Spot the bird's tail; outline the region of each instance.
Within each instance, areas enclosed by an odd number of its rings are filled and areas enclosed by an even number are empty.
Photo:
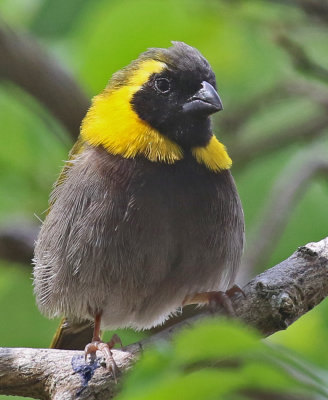
[[[50,345],[50,348],[58,349],[75,350],[84,350],[85,346],[92,341],[93,333],[93,322],[89,320],[75,321],[69,319],[64,317],[61,321],[54,336]]]

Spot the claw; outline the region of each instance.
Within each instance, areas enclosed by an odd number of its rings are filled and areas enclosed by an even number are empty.
[[[121,349],[123,348],[123,346],[122,342],[120,338],[117,334],[114,334],[111,338],[109,342],[107,342],[108,346],[111,348],[112,348],[116,345],[114,344],[119,344]]]
[[[116,364],[112,354],[111,350],[116,344],[120,344],[121,348],[123,347],[122,342],[118,335],[114,334],[109,342],[103,342],[100,337],[100,332],[101,312],[95,316],[94,332],[92,342],[85,346],[85,362],[87,362],[88,353],[96,358],[96,352],[98,351],[102,352],[107,369],[112,371],[113,377],[117,384],[117,376],[119,373],[119,369]]]
[[[87,358],[88,354],[96,356],[96,352],[99,348],[98,347],[98,343],[99,345],[100,341],[93,341],[85,346],[85,362],[87,362]]]
[[[234,296],[234,295],[238,293],[242,294],[243,297],[246,298],[246,296],[244,292],[239,286],[235,284],[236,285],[234,285],[229,289],[225,292],[230,298]]]
[[[85,350],[85,361],[87,361],[88,354],[96,356],[96,351],[100,351],[103,355],[107,369],[112,372],[116,384],[117,382],[117,377],[120,372],[118,367],[113,357],[111,350],[117,343],[121,345],[121,349],[123,347],[121,340],[115,333],[109,342],[104,342],[100,340],[96,340],[86,345]]]

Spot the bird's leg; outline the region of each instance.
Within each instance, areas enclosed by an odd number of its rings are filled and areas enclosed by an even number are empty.
[[[244,297],[245,295],[242,290],[239,286],[235,285],[225,292],[221,291],[215,291],[199,293],[187,296],[186,297],[183,302],[183,306],[191,304],[208,304],[213,311],[218,305],[222,306],[226,313],[231,316],[235,316],[235,312],[232,304],[231,299],[236,293],[241,293]]]
[[[116,344],[120,344],[121,348],[123,347],[121,340],[118,335],[114,334],[109,342],[103,342],[100,337],[101,333],[100,331],[101,317],[100,313],[95,316],[94,323],[94,330],[93,335],[92,342],[86,345],[85,350],[85,361],[87,358],[88,354],[95,356],[97,349],[103,353],[107,367],[107,368],[112,370],[115,381],[116,381],[116,377],[119,371],[112,354],[111,350]]]

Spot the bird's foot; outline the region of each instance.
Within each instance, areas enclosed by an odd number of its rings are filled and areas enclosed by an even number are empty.
[[[210,310],[214,312],[216,311],[218,306],[223,308],[225,312],[228,316],[235,317],[236,315],[231,299],[235,294],[239,293],[243,295],[243,297],[245,297],[245,293],[243,291],[238,285],[235,285],[231,287],[231,288],[224,292],[225,291],[217,291],[209,292],[209,299],[208,303],[209,303]]]
[[[236,284],[234,285],[229,289],[225,292],[230,298],[234,296],[234,295],[239,293],[240,295],[241,293],[244,298],[246,297],[246,296],[243,290]]]
[[[99,337],[93,338],[92,342],[86,345],[85,350],[85,361],[87,361],[87,357],[89,354],[93,357],[96,357],[96,352],[99,351],[103,354],[104,361],[100,365],[105,365],[108,369],[112,371],[113,375],[115,381],[117,381],[117,377],[120,371],[113,357],[111,350],[116,344],[120,344],[121,348],[123,347],[122,342],[118,335],[114,334],[109,342],[103,342]]]
[[[215,312],[216,312],[218,307],[222,307],[225,313],[229,316],[234,317],[236,316],[234,308],[231,299],[227,293],[222,291],[216,291],[212,292],[209,292],[208,300],[210,311]]]
[[[231,298],[237,293],[241,293],[245,297],[243,290],[239,286],[235,285],[225,292],[221,291],[215,291],[199,293],[186,297],[183,302],[183,305],[194,304],[200,304],[204,303],[209,305],[211,311],[215,312],[219,306],[223,308],[225,312],[228,316],[235,316],[235,311],[232,304]]]

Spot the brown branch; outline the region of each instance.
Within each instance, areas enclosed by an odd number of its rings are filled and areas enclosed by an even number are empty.
[[[268,107],[283,98],[285,99],[294,93],[285,92],[286,82],[282,82],[277,84],[277,85],[252,96],[246,101],[241,104],[231,108],[231,110],[225,110],[223,114],[220,114],[217,120],[218,124],[218,132],[222,132],[228,139],[232,135],[234,140],[244,125],[260,110]]]
[[[288,53],[289,57],[290,56],[295,68],[304,73],[307,73],[316,78],[328,84],[328,69],[325,68],[311,59],[303,47],[285,35],[281,34],[276,38],[277,43]]]
[[[290,6],[296,6],[302,9],[308,16],[313,17],[317,20],[322,22],[326,24],[328,23],[328,0],[271,0],[269,1],[276,4],[278,2],[285,5]]]
[[[324,109],[328,111],[328,92],[327,87],[310,81],[300,80],[293,80],[285,83],[285,92],[290,95],[301,96],[301,97],[312,101]]]
[[[326,24],[328,23],[328,0],[269,0],[269,2],[276,4],[278,3],[287,6],[294,7],[298,7],[304,11],[309,17],[313,17],[317,20],[322,22]]]
[[[309,150],[301,153],[286,166],[282,171],[268,196],[269,201],[260,217],[260,224],[249,238],[242,265],[241,272],[238,278],[242,282],[247,281],[251,275],[267,262],[280,237],[285,227],[288,223],[288,217],[314,177],[320,174],[328,174],[328,160],[326,154],[321,154],[318,143]]]
[[[326,0],[295,0],[295,3],[301,7],[306,14],[316,17],[316,19],[320,20],[326,24],[328,24],[328,1]]]
[[[254,278],[243,288],[246,298],[236,293],[232,300],[236,315],[246,323],[255,327],[265,336],[286,328],[296,320],[323,300],[328,294],[328,237],[317,243],[311,243],[298,249],[291,257]],[[94,363],[85,365],[82,351],[66,351],[66,350],[2,348],[0,352],[0,394],[22,395],[42,399],[75,399],[78,393],[80,399],[107,399],[114,395],[117,387],[110,372],[100,366],[98,358]],[[212,315],[204,308],[199,314],[150,337],[138,343],[128,346],[123,350],[114,350],[113,354],[119,368],[123,372],[130,368],[140,355],[142,350],[146,350],[155,343],[159,341],[171,341],[173,335],[183,328],[187,328],[197,320]]]
[[[2,23],[0,27],[0,79],[14,83],[34,97],[47,108],[50,113],[66,128],[73,140],[77,138],[81,121],[89,105],[89,101],[73,78],[28,35],[12,31]],[[34,242],[37,230],[34,226],[15,226],[0,229],[0,258],[15,262],[30,263],[33,254]]]
[[[230,147],[229,143],[230,141],[232,149],[236,141],[236,137],[241,137],[243,132],[242,128],[260,111],[270,108],[277,102],[291,98],[299,98],[300,96],[313,102],[326,110],[328,109],[328,91],[325,86],[319,84],[314,82],[298,79],[288,79],[260,93],[254,95],[247,101],[233,107],[231,111],[227,110],[221,115],[221,113],[216,121],[217,123],[217,131],[222,135],[226,144]]]
[[[81,121],[89,105],[89,101],[78,85],[71,76],[30,37],[26,34],[15,32],[6,27],[2,24],[0,27],[0,79],[11,81],[23,89],[43,104],[68,131],[73,140],[77,138]]]
[[[234,168],[240,168],[249,162],[255,159],[258,159],[298,141],[308,141],[318,137],[328,130],[328,118],[327,113],[314,117],[314,118],[283,130],[277,133],[250,140],[243,143],[238,143],[228,147],[229,151],[234,162]]]
[[[4,226],[0,228],[0,258],[11,262],[15,262],[31,264],[31,261],[33,257],[34,247],[35,242],[40,227],[30,224],[25,221],[20,221],[20,223],[16,222],[13,223],[9,226]]]
[[[289,145],[293,144],[297,141],[309,141],[325,133],[326,129],[328,133],[328,119],[327,115],[328,105],[328,91],[324,86],[303,80],[293,80],[284,82],[276,86],[255,96],[246,104],[242,104],[233,111],[233,115],[230,113],[220,116],[220,122],[217,130],[224,135],[224,141],[228,148],[230,156],[232,156],[234,168],[240,168],[257,158],[263,157]],[[297,123],[291,127],[246,141],[242,137],[243,132],[242,128],[258,111],[261,107],[265,107],[282,98],[287,98],[301,96],[317,104],[325,113],[317,115],[308,120]]]

